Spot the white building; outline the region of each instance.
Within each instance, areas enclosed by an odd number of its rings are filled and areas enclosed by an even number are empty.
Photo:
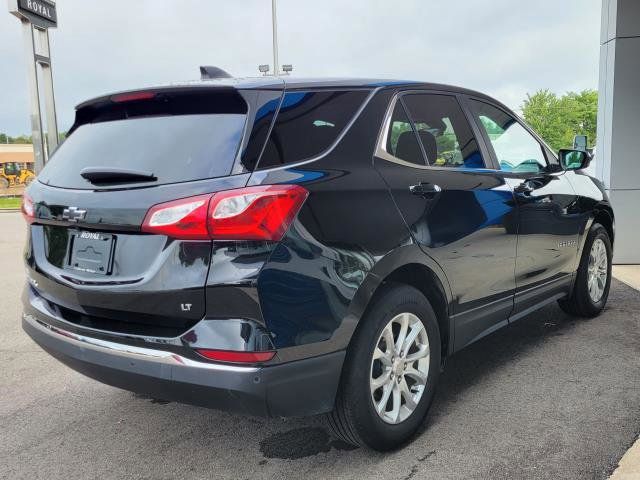
[[[640,249],[637,244],[640,233],[640,156],[636,146],[640,144],[640,0],[603,0],[602,13],[598,126],[596,176],[604,182],[612,201],[616,216],[615,263],[640,263]]]

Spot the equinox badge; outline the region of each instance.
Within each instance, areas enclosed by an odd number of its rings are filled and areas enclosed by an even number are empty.
[[[86,216],[87,211],[83,209],[79,209],[76,207],[69,207],[64,209],[62,215],[62,219],[67,220],[70,222],[76,222],[80,220],[83,220]]]

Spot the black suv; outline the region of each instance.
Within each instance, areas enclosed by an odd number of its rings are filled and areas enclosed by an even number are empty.
[[[573,315],[594,316],[601,312],[608,297],[614,230],[614,214],[602,185],[581,171],[590,161],[585,151],[562,150],[558,157],[508,108],[483,94],[450,86],[414,82],[369,80],[306,80],[268,78],[211,80],[112,94],[79,104],[71,133],[24,195],[23,213],[30,227],[25,256],[28,280],[24,293],[23,328],[41,347],[73,369],[107,384],[161,398],[247,413],[279,417],[322,414],[336,434],[349,442],[384,451],[409,439],[426,416],[446,358],[471,343],[553,301]]]

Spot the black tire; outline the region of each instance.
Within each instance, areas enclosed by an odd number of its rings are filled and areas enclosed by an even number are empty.
[[[558,302],[562,310],[570,315],[580,317],[594,317],[600,314],[606,305],[610,288],[611,279],[612,249],[610,238],[605,228],[601,224],[594,223],[590,229],[587,236],[580,261],[575,280],[573,290],[570,296]],[[588,273],[589,259],[592,247],[594,243],[599,238],[604,244],[607,256],[607,276],[604,291],[599,301],[594,302],[591,297],[588,290]]]
[[[389,286],[374,301],[361,321],[348,350],[337,396],[334,411],[326,415],[326,422],[336,437],[348,443],[359,446],[365,446],[378,451],[387,451],[399,447],[411,438],[422,424],[432,402],[439,377],[441,361],[441,339],[436,315],[428,301],[421,292],[412,287],[398,284]],[[414,410],[406,419],[396,424],[386,423],[375,410],[370,387],[371,368],[374,350],[377,346],[383,330],[396,315],[407,312],[413,314],[422,322],[428,338],[429,348],[429,365],[423,393]]]

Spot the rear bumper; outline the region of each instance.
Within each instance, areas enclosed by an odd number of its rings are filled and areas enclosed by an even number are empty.
[[[345,352],[337,352],[326,355],[273,366],[238,366],[197,361],[172,352],[117,343],[79,334],[50,324],[35,310],[26,306],[22,321],[23,330],[46,351],[66,365],[87,376],[109,385],[159,398],[224,410],[262,416],[288,417],[313,415],[330,411],[333,407]]]

